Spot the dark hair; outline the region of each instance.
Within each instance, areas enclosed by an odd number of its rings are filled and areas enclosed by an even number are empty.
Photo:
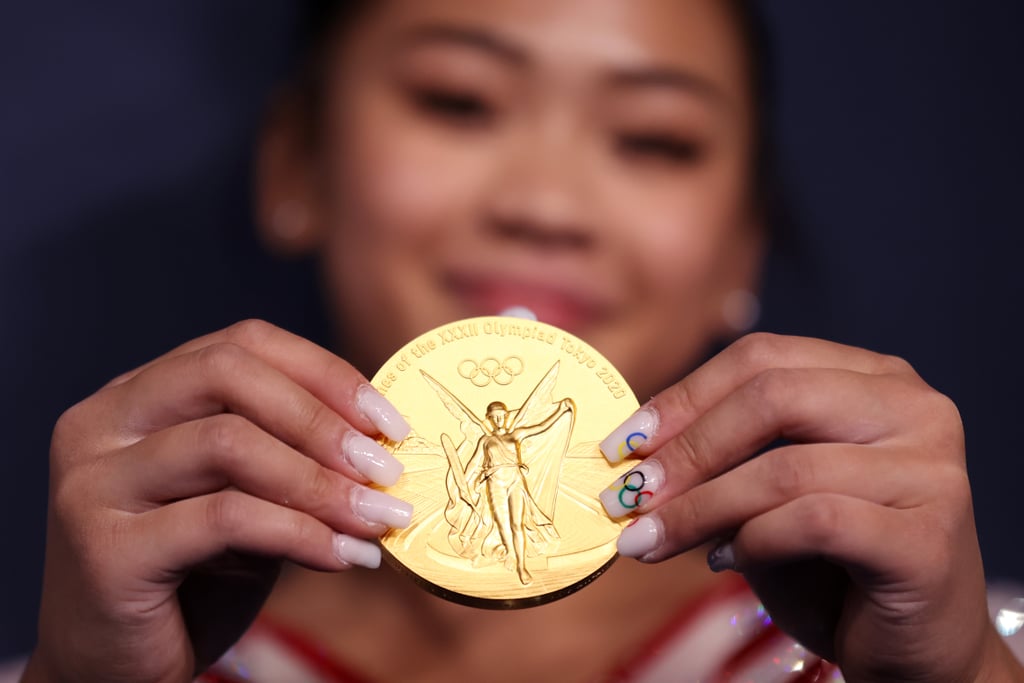
[[[745,47],[745,58],[754,112],[754,145],[751,171],[755,205],[766,218],[773,218],[780,203],[779,178],[773,132],[773,124],[775,108],[774,95],[776,90],[773,78],[775,72],[773,54],[763,14],[751,0],[730,0],[729,5]]]

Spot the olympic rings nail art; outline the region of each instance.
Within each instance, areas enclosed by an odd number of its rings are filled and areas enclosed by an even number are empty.
[[[664,472],[658,461],[650,460],[641,463],[617,479],[603,491],[598,496],[610,517],[616,518],[624,516],[639,509],[648,502],[662,485],[664,480]]]
[[[652,407],[643,407],[637,411],[610,434],[600,445],[600,450],[609,462],[613,464],[618,463],[638,449],[654,435],[658,425],[658,414]]]

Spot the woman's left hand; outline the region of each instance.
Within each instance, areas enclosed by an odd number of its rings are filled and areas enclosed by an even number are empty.
[[[1022,675],[988,620],[983,570],[973,518],[961,420],[952,401],[928,386],[904,360],[820,340],[757,334],[743,338],[672,387],[654,397],[601,445],[611,459],[631,450],[645,459],[601,495],[611,514],[642,513],[620,538],[620,552],[653,563],[709,542],[718,544],[708,557],[713,570],[732,568],[744,574],[780,627],[814,651],[838,663],[848,681],[975,681],[999,671]]]

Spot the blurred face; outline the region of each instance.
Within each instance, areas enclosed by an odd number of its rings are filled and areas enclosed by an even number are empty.
[[[760,237],[751,217],[749,177],[753,121],[742,43],[725,3],[713,0],[389,0],[376,3],[329,51],[316,144],[303,169],[272,174],[271,196],[303,205],[309,211],[331,304],[349,359],[370,373],[404,342],[434,326],[468,316],[494,314],[511,305],[528,306],[544,321],[567,329],[589,341],[623,372],[642,399],[676,378],[723,329],[722,306],[730,292],[753,285]]]

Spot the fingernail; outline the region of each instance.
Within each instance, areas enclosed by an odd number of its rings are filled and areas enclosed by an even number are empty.
[[[658,426],[659,417],[654,407],[646,406],[637,411],[609,435],[600,445],[600,450],[612,465],[621,461],[653,436]]]
[[[397,482],[404,468],[403,464],[373,439],[354,431],[350,431],[344,437],[342,443],[342,455],[355,470],[375,483],[384,486],[391,486]]]
[[[598,495],[608,515],[614,518],[621,517],[635,511],[650,500],[664,482],[664,472],[660,463],[655,460],[648,460],[639,464],[617,479]]]
[[[537,321],[538,319],[535,313],[529,308],[521,306],[512,306],[501,311],[498,315],[502,317],[510,317],[523,319],[533,321]]]
[[[354,490],[353,499],[353,507],[356,514],[365,522],[371,524],[383,524],[393,528],[404,528],[409,525],[413,508],[410,504],[383,492],[364,487],[359,487]]]
[[[346,564],[360,566],[373,569],[378,568],[381,562],[381,552],[379,547],[374,543],[342,534],[335,533],[332,540],[333,553],[338,560]]]
[[[391,403],[374,388],[366,383],[358,389],[356,395],[356,405],[365,417],[370,420],[379,431],[392,441],[401,441],[407,437],[411,429],[408,423]]]
[[[735,569],[735,559],[734,550],[731,542],[726,542],[717,546],[708,553],[707,561],[710,569],[715,572],[719,572]]]
[[[655,516],[638,517],[623,530],[617,542],[617,549],[620,555],[628,557],[641,558],[660,546],[662,533],[660,522]]]

